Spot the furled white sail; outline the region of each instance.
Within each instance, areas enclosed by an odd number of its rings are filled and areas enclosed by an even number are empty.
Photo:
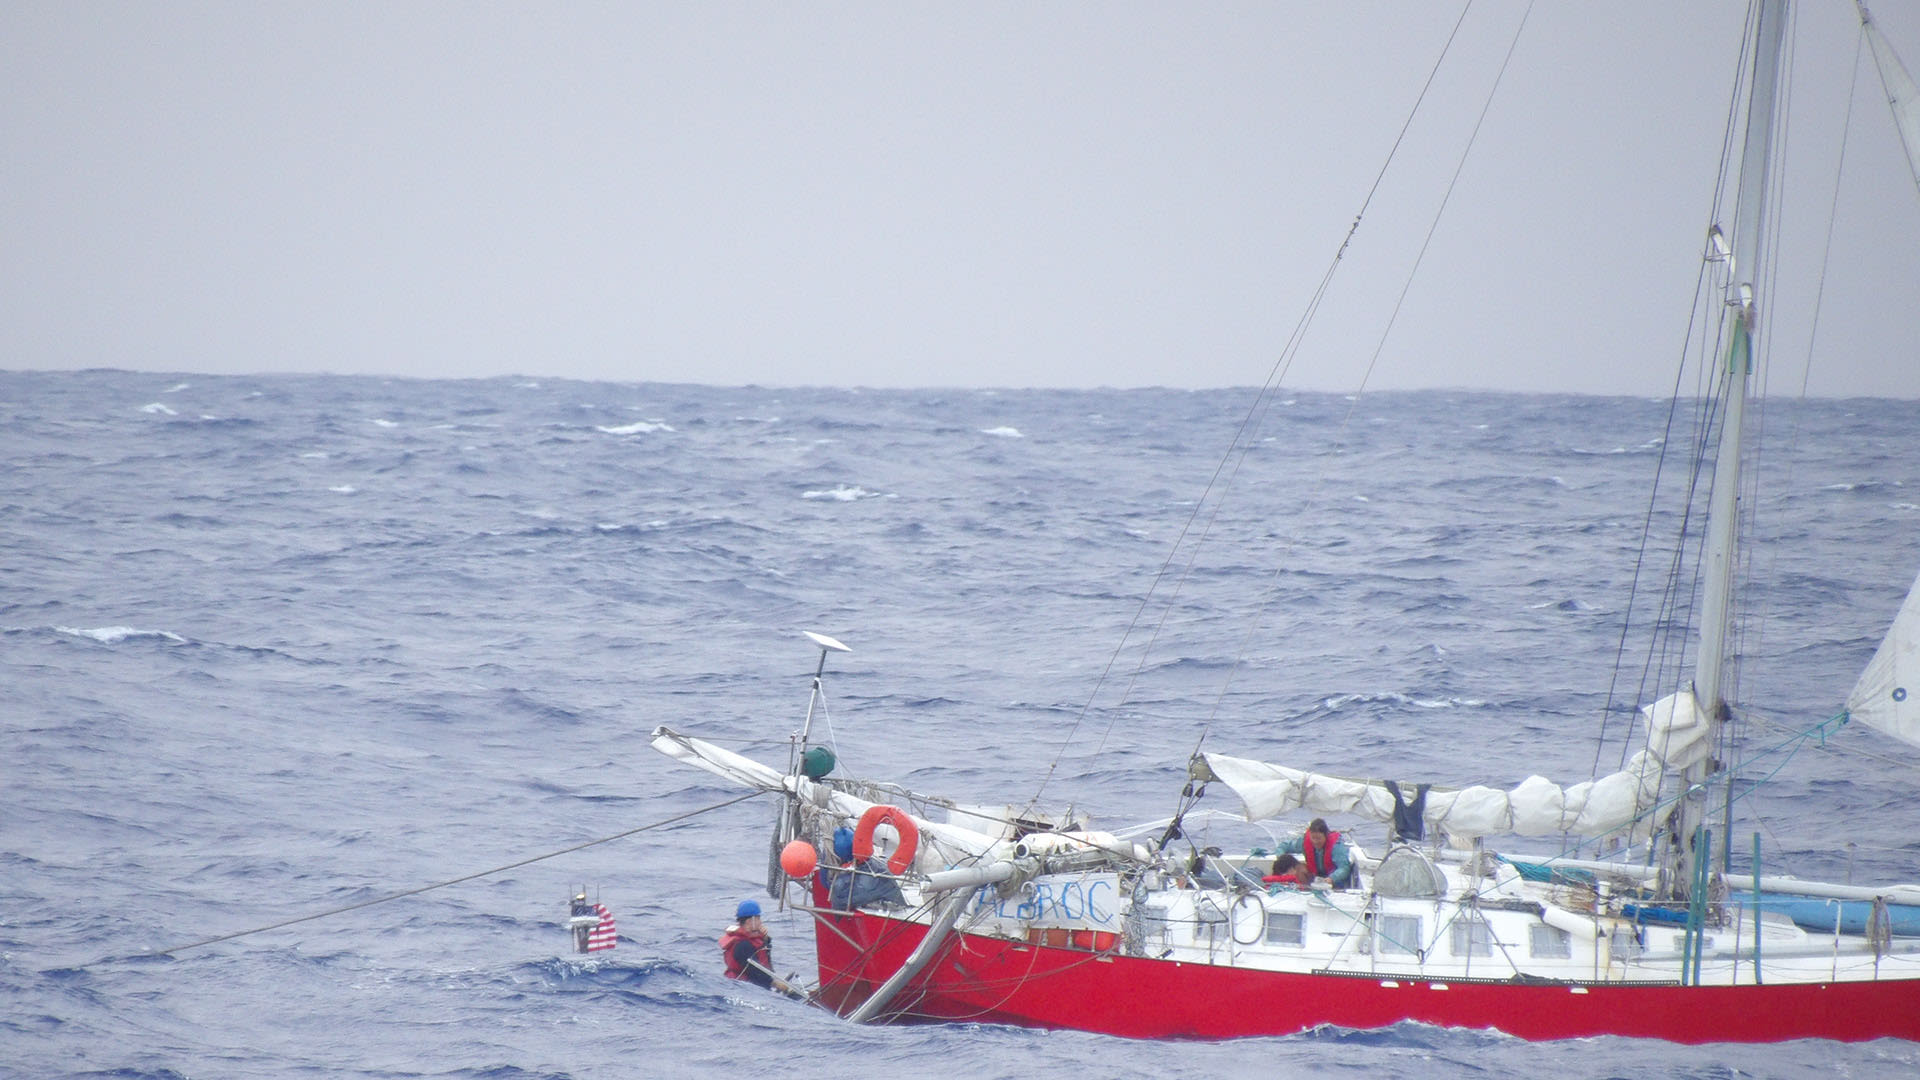
[[[687,736],[662,726],[653,731],[652,746],[663,754],[746,786],[767,791],[790,791],[807,803],[829,810],[852,822],[875,804],[800,776],[791,776],[706,741]],[[915,817],[921,840],[914,865],[925,873],[985,855],[1012,850],[1010,844],[968,829]]]
[[[1847,701],[1847,711],[1852,718],[1911,744],[1920,745],[1920,576],[1915,582],[1879,649],[1864,670]]]
[[[1898,56],[1874,23],[1864,5],[1856,0],[1864,33],[1871,49],[1885,89],[1917,187],[1920,187],[1920,90]]]
[[[1648,813],[1657,804],[1662,778],[1698,760],[1710,750],[1706,736],[1709,729],[1689,690],[1666,697],[1642,710],[1649,724],[1648,748],[1632,756],[1625,769],[1592,781],[1562,787],[1543,777],[1531,776],[1510,790],[1475,785],[1462,789],[1429,789],[1424,809],[1425,825],[1459,844],[1477,837],[1511,834],[1541,836],[1565,833],[1593,836],[1630,832],[1643,835],[1649,826]],[[1249,821],[1269,818],[1296,809],[1386,821],[1393,820],[1397,799],[1382,781],[1336,777],[1211,752],[1202,756],[1214,779],[1226,784],[1242,799]],[[1404,795],[1413,793],[1413,784],[1399,784]]]

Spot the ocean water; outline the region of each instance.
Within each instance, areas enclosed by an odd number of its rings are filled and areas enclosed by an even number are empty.
[[[1045,796],[1114,828],[1170,813],[1194,746],[1349,773],[1511,784],[1534,772],[1573,781],[1616,762],[1631,704],[1663,693],[1637,653],[1665,564],[1678,508],[1648,495],[1683,490],[1691,414],[1661,401],[1442,393],[1278,396],[1243,438],[1253,392],[779,390],[539,381],[177,376],[0,373],[0,1074],[148,1077],[723,1077],[781,1071],[957,1077],[1105,1076],[1892,1077],[1920,1071],[1920,1047],[1902,1042],[1683,1047],[1615,1038],[1544,1044],[1418,1026],[1219,1043],[1148,1043],[988,1026],[860,1027],[724,980],[715,940],[739,898],[762,894],[772,805],[756,799],[467,882],[170,954],[161,951],[462,877],[699,811],[740,793],[649,750],[648,733],[662,723],[780,763],[802,720],[817,653],[798,632],[816,629],[854,647],[831,660],[822,717],[846,770],[979,802]],[[1747,504],[1756,524],[1742,567],[1757,609],[1740,636],[1743,776],[1770,781],[1742,806],[1736,849],[1761,834],[1769,870],[1861,880],[1920,880],[1920,807],[1910,794],[1917,753],[1856,729],[1811,746],[1787,738],[1834,713],[1920,567],[1920,413],[1911,402],[1848,399],[1771,406]],[[586,962],[566,954],[565,898],[583,884],[618,915],[619,949]],[[812,933],[800,915],[773,915],[776,965],[806,974]]]

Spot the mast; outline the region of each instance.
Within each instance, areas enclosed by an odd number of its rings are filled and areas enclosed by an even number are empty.
[[[1726,711],[1723,684],[1727,663],[1736,554],[1742,436],[1752,368],[1757,315],[1756,280],[1761,263],[1767,185],[1780,65],[1786,19],[1786,0],[1764,0],[1759,4],[1750,93],[1735,207],[1721,338],[1730,343],[1719,375],[1724,408],[1716,453],[1703,558],[1704,594],[1694,684],[1695,699],[1708,725],[1709,745],[1717,747],[1721,720]],[[1705,783],[1719,767],[1711,756],[1687,769],[1674,840],[1683,853],[1673,881],[1680,888],[1693,879],[1696,857],[1694,842],[1708,807]]]

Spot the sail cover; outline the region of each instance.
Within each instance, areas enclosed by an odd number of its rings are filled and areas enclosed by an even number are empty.
[[[1920,577],[1917,577],[1890,629],[1878,650],[1863,672],[1846,702],[1850,717],[1911,744],[1920,745]]]
[[[1428,827],[1445,833],[1452,843],[1469,843],[1476,837],[1510,835],[1544,836],[1565,833],[1592,836],[1648,831],[1647,813],[1657,805],[1662,777],[1697,761],[1708,752],[1707,725],[1690,691],[1681,691],[1641,710],[1649,723],[1648,748],[1635,754],[1621,771],[1590,781],[1563,787],[1542,776],[1530,776],[1512,789],[1475,786],[1451,790],[1434,787],[1428,792],[1423,819]],[[1248,820],[1270,818],[1295,809],[1392,821],[1397,801],[1383,781],[1344,778],[1210,752],[1202,756],[1213,777],[1227,785],[1243,800]]]

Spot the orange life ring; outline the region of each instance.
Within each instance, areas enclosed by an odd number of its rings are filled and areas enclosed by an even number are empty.
[[[913,819],[899,808],[887,805],[873,805],[861,815],[855,831],[852,854],[856,861],[865,860],[875,854],[874,834],[877,827],[882,823],[893,825],[899,836],[899,844],[886,863],[889,871],[896,875],[903,873],[912,865],[919,841],[919,831]]]

